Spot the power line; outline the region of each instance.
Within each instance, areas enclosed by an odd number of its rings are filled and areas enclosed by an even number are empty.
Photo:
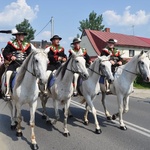
[[[51,21],[51,20],[38,32],[35,36],[35,37],[39,35],[48,25]]]

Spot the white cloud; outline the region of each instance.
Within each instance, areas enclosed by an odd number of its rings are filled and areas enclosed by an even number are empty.
[[[51,32],[49,31],[43,31],[39,36],[41,39],[49,41],[51,37]]]
[[[30,7],[26,2],[26,0],[18,0],[15,2],[13,2],[6,6],[5,7],[3,11],[1,12],[0,13],[0,24],[1,28],[3,25],[3,27],[7,26],[12,27],[16,25],[16,24],[21,22],[25,18],[29,20],[30,21],[31,21],[37,17],[37,13],[39,10],[39,6],[37,5],[33,8]]]
[[[122,15],[118,14],[113,10],[108,10],[103,13],[104,20],[106,21],[108,25],[112,25],[119,26],[117,25],[124,26],[139,25],[143,25],[148,23],[150,20],[150,13],[146,13],[144,10],[140,10],[132,14],[130,11],[131,7],[132,6],[127,6],[124,11]]]

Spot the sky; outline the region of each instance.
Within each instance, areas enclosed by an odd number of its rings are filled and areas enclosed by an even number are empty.
[[[103,25],[110,28],[111,32],[140,36],[150,38],[150,11],[149,7],[150,5],[150,0],[104,0],[106,1],[100,0],[74,0],[76,1],[70,0],[1,0],[0,9],[0,30],[6,29],[14,29],[16,24],[23,22],[24,18],[28,19],[31,25],[36,31],[35,35],[37,35],[34,40],[38,41],[45,40],[49,41],[51,34],[51,24],[49,23],[47,27],[41,32],[40,31],[50,20],[52,16],[54,19],[54,34],[57,34],[62,37],[60,44],[64,47],[66,52],[70,49],[70,44],[73,38],[78,34],[82,34],[78,28],[80,26],[79,21],[86,19],[93,10],[99,15],[103,14]],[[12,36],[4,34],[0,34],[0,48],[5,46]]]

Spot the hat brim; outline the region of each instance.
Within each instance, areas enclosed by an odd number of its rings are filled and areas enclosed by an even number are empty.
[[[111,41],[107,41],[107,43],[115,44],[116,42]]]
[[[71,43],[71,45],[78,43],[82,42],[81,41],[78,41]]]
[[[58,38],[51,38],[50,41],[52,41],[56,39],[62,40],[62,38],[60,37]]]
[[[22,35],[26,36],[28,34],[23,32],[19,32],[17,33],[16,33],[11,34],[15,36],[18,35]]]

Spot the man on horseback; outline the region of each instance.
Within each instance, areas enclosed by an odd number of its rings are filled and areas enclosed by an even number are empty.
[[[101,53],[101,56],[105,55],[106,56],[110,55],[111,57],[110,56],[110,61],[112,65],[112,68],[111,68],[113,75],[114,75],[116,71],[116,67],[121,66],[122,64],[122,60],[120,52],[116,47],[115,49],[115,43],[118,41],[114,39],[110,39],[107,41],[107,45],[106,48],[103,49]],[[106,82],[106,92],[107,94],[111,94],[110,89],[108,82]]]
[[[62,38],[57,35],[54,35],[50,40],[52,43],[50,46],[45,49],[45,52],[49,53],[48,54],[48,58],[50,62],[48,65],[48,70],[49,70],[53,71],[58,69],[60,67],[61,63],[66,62],[67,58],[67,57],[64,52],[64,48],[62,46],[61,47],[59,43]]]
[[[73,49],[69,50],[70,55],[69,53],[69,57],[73,54],[71,53],[75,53],[78,57],[79,54],[79,56],[83,56],[86,61],[86,67],[89,67],[92,62],[88,54],[86,49],[85,48],[81,48],[80,45],[81,39],[79,38],[74,38],[72,43],[71,44],[72,48]],[[76,91],[77,83],[77,78],[78,77],[74,76],[73,84],[74,90],[73,95],[76,96],[77,96],[77,89]]]
[[[23,62],[30,53],[31,51],[31,47],[30,43],[24,41],[24,36],[28,35],[27,34],[27,33],[17,31],[15,28],[13,31],[12,29],[12,35],[15,36],[15,39],[11,41],[9,41],[3,52],[3,55],[5,59],[9,61],[9,65],[6,72],[6,83],[7,89],[5,94],[5,98],[6,100],[10,100],[10,79],[13,72],[16,71],[17,68],[20,67]]]
[[[110,55],[111,56],[110,61],[112,65],[112,69],[113,75],[115,72],[115,70],[117,66],[121,66],[122,64],[122,60],[121,55],[119,49],[118,51],[116,47],[115,49],[115,44],[117,41],[113,39],[109,39],[107,43],[107,47],[102,50],[101,55],[101,56],[105,55],[106,56]]]

